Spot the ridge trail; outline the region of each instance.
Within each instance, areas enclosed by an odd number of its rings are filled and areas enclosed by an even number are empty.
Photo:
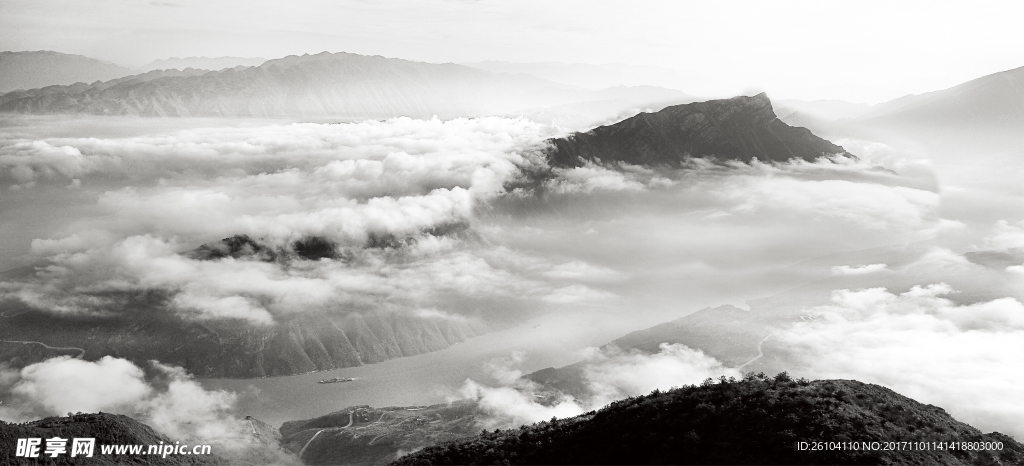
[[[763,356],[763,352],[762,347],[763,343],[772,335],[776,332],[771,332],[762,339],[758,344],[758,352],[759,354],[750,360],[738,367],[737,366],[737,370],[741,370],[748,365],[754,362]]]
[[[0,340],[0,343],[6,343],[29,344],[37,344],[42,346],[48,349],[57,350],[72,350],[79,351],[79,355],[76,356],[77,359],[83,359],[85,354],[85,350],[81,348],[73,347],[53,347],[41,342],[33,341],[22,341],[4,340]]]

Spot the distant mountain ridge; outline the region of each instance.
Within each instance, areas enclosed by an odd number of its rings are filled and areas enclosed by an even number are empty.
[[[433,64],[376,56],[326,52],[314,55],[290,56],[268,61],[258,66],[220,70],[194,75],[168,75],[153,79],[127,78],[121,81],[94,86],[72,86],[0,96],[0,111],[30,114],[83,114],[102,115],[327,118],[361,119],[406,116],[417,118],[448,118],[503,114],[517,110],[555,106],[576,102],[608,100],[608,95],[556,83],[527,75],[498,74],[455,64]],[[638,102],[651,98],[650,88],[641,88],[631,94],[629,90],[610,91],[618,100],[626,96]],[[678,96],[678,91],[664,92],[666,98]]]
[[[127,76],[102,82],[98,81],[91,83],[78,82],[70,85],[64,86],[53,85],[35,89],[19,90],[0,95],[0,109],[6,103],[16,101],[30,101],[29,108],[36,108],[58,107],[70,104],[69,94],[99,94],[114,86],[132,86],[167,77],[186,77],[206,74],[210,70],[201,70],[189,68],[184,70],[156,70],[145,73]]]
[[[258,66],[267,61],[267,59],[258,57],[233,57],[226,56],[222,57],[187,57],[185,58],[173,57],[155,60],[139,68],[141,72],[146,72],[156,70],[175,69],[182,70],[188,68],[212,70],[218,70],[240,66],[246,67],[253,66]]]
[[[106,81],[127,76],[133,73],[129,68],[83,56],[49,51],[34,51],[14,52],[0,52],[0,94],[20,89],[26,90],[56,85],[68,85],[80,82],[91,83],[97,81]]]
[[[636,165],[662,165],[677,166],[693,158],[715,158],[722,161],[736,160],[748,163],[755,158],[763,162],[782,162],[793,159],[812,161],[824,156],[842,155],[852,156],[841,147],[814,135],[805,128],[790,126],[778,119],[766,94],[762,94],[672,106],[653,113],[643,113],[614,124],[560,138],[549,140],[552,147],[548,154],[552,165],[567,167],[580,166],[588,162],[623,162]]]

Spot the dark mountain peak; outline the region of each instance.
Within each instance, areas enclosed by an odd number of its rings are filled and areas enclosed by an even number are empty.
[[[237,235],[206,244],[184,254],[188,257],[199,260],[213,260],[231,257],[236,259],[247,258],[269,262],[277,259],[278,254],[271,248],[245,235]]]
[[[655,165],[678,166],[694,158],[711,158],[721,161],[737,160],[748,163],[754,159],[766,162],[782,162],[794,159],[812,161],[824,156],[840,155],[851,156],[841,147],[814,135],[805,128],[789,126],[776,117],[770,100],[764,92],[756,95],[671,106],[657,112],[640,114],[612,125],[599,127],[585,133],[576,133],[564,138],[550,140],[549,158],[554,165],[566,167],[580,166],[588,162],[622,162],[638,165]]]

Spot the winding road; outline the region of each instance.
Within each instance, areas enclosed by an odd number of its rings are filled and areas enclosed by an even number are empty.
[[[79,355],[76,356],[76,358],[80,359],[84,358],[85,350],[81,348],[73,347],[53,347],[41,342],[31,341],[20,341],[4,340],[0,340],[0,343],[7,343],[30,344],[37,344],[42,346],[48,349],[57,350],[72,350],[79,351]]]
[[[771,332],[762,339],[758,344],[758,355],[753,358],[742,365],[736,368],[737,371],[741,370],[748,365],[754,362],[764,356],[762,348],[763,343],[775,332]]]
[[[6,313],[0,313],[0,317],[7,318],[11,318],[15,317],[32,312],[32,310],[28,310],[17,314],[11,315],[6,315]]]

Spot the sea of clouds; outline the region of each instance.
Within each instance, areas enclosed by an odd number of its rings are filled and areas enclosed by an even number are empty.
[[[545,311],[603,305],[625,333],[710,305],[772,294],[814,280],[919,279],[891,261],[841,262],[820,269],[792,265],[821,255],[918,242],[936,242],[969,232],[980,249],[1024,247],[1022,220],[1010,218],[982,225],[964,223],[946,209],[939,176],[926,157],[855,140],[846,146],[858,159],[715,165],[698,161],[679,169],[592,165],[571,169],[548,168],[542,156],[546,138],[561,136],[561,130],[521,118],[422,120],[398,118],[345,124],[227,124],[97,137],[86,134],[51,137],[43,130],[11,128],[0,134],[0,209],[9,219],[0,229],[26,241],[8,246],[5,265],[30,265],[29,272],[0,277],[0,300],[18,300],[46,312],[103,315],[113,292],[160,290],[172,297],[170,311],[185,319],[238,319],[252,325],[273,325],[298,312],[388,309],[427,315],[458,316],[464,309],[452,302],[485,299],[526,299]],[[837,290],[832,302],[807,305],[816,320],[778,331],[772,338],[792,344],[788,359],[802,376],[850,377],[882,384],[947,405],[966,420],[1012,432],[1014,407],[997,414],[995,406],[1021,399],[1012,367],[1021,304],[1010,297],[955,304],[952,287],[931,275],[920,282]],[[5,402],[5,417],[97,410],[137,412],[164,432],[181,434],[183,422],[217,423],[201,416],[179,421],[162,414],[180,398],[201,403],[211,413],[231,412],[232,393],[202,390],[178,369],[153,363],[170,383],[157,387],[133,364],[113,357],[92,361],[62,358],[0,372],[0,384],[22,407],[16,412]],[[699,351],[673,344],[654,354],[592,350],[581,354],[595,398],[540,405],[517,377],[500,379],[496,386],[466,381],[461,396],[477,399],[494,414],[495,424],[526,422],[583,412],[617,398],[739,373]],[[340,253],[335,259],[262,261],[244,258],[197,260],[187,254],[200,245],[242,234],[288,253],[296,240],[316,236],[332,241]],[[60,373],[75,374],[84,395],[57,402],[51,393]],[[965,394],[987,382],[994,401],[969,401]],[[128,387],[118,399],[101,394],[112,379]],[[1012,269],[991,272],[1004,281],[1021,277]],[[376,238],[391,238],[390,248],[366,247]],[[588,332],[585,324],[565,332]]]

